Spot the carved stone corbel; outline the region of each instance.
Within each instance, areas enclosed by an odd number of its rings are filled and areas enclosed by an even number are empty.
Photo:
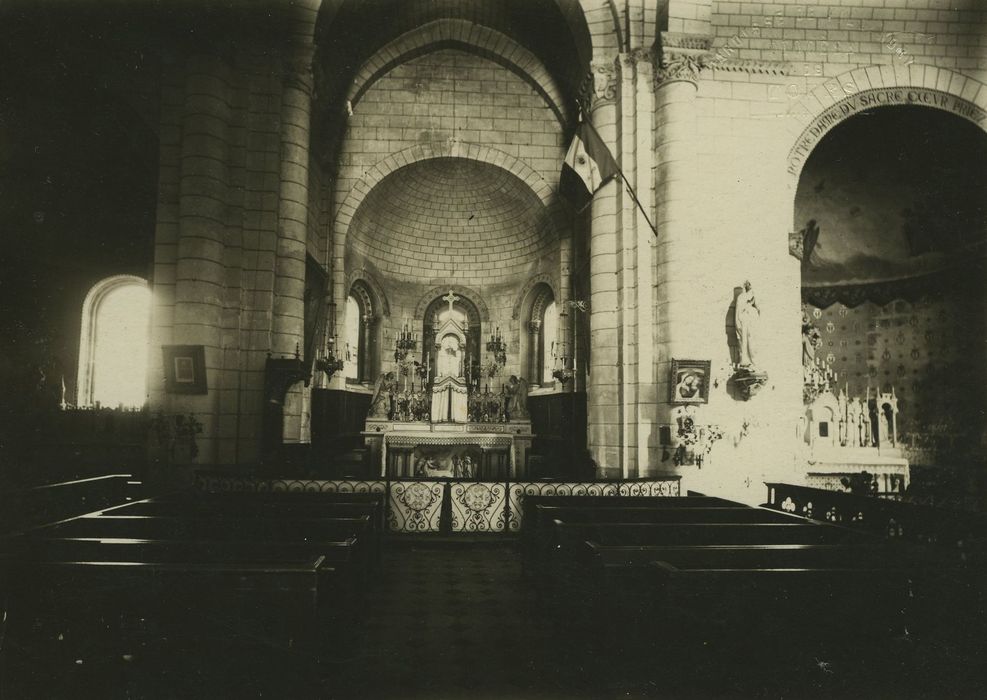
[[[583,82],[580,92],[580,102],[584,110],[591,111],[607,104],[615,104],[617,96],[617,63],[614,59],[610,61],[592,61],[590,70]]]

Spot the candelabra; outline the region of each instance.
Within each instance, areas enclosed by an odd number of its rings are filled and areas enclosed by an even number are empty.
[[[491,335],[489,340],[486,345],[487,351],[491,353],[496,363],[502,366],[506,364],[506,346],[499,327],[497,327],[495,333]]]
[[[335,303],[330,303],[329,308],[329,328],[326,334],[325,346],[320,349],[315,360],[314,365],[316,370],[324,372],[330,380],[334,373],[341,371],[344,365],[343,359],[337,356],[336,352],[337,340],[335,333]]]
[[[417,335],[410,330],[407,320],[404,324],[395,341],[395,345],[394,358],[396,362],[403,362],[409,353],[415,351],[417,347]]]

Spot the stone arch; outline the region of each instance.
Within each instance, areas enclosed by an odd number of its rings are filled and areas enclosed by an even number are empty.
[[[534,289],[540,285],[547,286],[553,296],[556,300],[560,299],[558,291],[559,286],[551,275],[543,273],[535,276],[528,280],[522,288],[516,299],[512,309],[512,320],[518,320],[522,318],[522,310],[526,302]]]
[[[421,296],[416,306],[414,319],[416,323],[423,320],[429,307],[439,297],[451,290],[457,295],[465,298],[475,306],[481,323],[488,323],[490,319],[489,310],[483,298],[478,291],[465,286],[453,284],[434,287]]]
[[[619,53],[624,42],[621,27],[621,14],[615,0],[579,0],[579,4],[582,10],[585,22],[589,32],[593,56],[593,60],[611,59]]]
[[[826,134],[845,120],[865,109],[882,106],[914,105],[935,108],[965,118],[987,131],[987,85],[976,79],[951,70],[922,64],[901,65],[901,64],[857,68],[826,80],[801,101],[791,113],[795,125],[802,128],[788,154],[787,171],[797,181],[810,154]]]
[[[566,214],[561,204],[555,196],[553,189],[545,179],[522,161],[501,150],[489,146],[454,140],[416,145],[389,155],[368,169],[363,178],[354,185],[337,211],[333,227],[334,269],[337,279],[345,279],[344,262],[346,235],[353,218],[364,198],[387,176],[400,168],[418,162],[435,158],[458,157],[490,164],[506,170],[526,184],[542,202],[548,211],[549,219],[557,234],[568,229]],[[342,289],[336,288],[336,297],[343,293]]]
[[[418,56],[445,48],[456,48],[491,60],[510,70],[527,82],[544,98],[560,123],[564,125],[568,120],[566,104],[561,88],[538,57],[502,32],[461,19],[439,19],[423,25],[400,36],[379,50],[365,62],[355,76],[346,98],[353,108],[374,82],[399,64]]]
[[[346,275],[346,288],[347,294],[356,287],[362,285],[368,296],[367,302],[370,304],[376,318],[390,317],[390,311],[388,299],[383,289],[372,275],[364,267],[350,272]]]

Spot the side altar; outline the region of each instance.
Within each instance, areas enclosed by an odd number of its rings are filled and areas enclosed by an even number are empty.
[[[476,332],[472,334],[465,318],[455,312],[454,303],[460,299],[451,291],[443,299],[450,307],[435,316],[431,329],[432,341],[428,343],[421,361],[407,360],[408,351],[415,348],[416,338],[405,326],[394,353],[399,372],[389,372],[381,376],[375,388],[363,435],[375,464],[379,464],[381,478],[431,478],[501,480],[523,477],[532,436],[527,404],[527,382],[513,375],[492,393],[488,384],[481,391]],[[505,361],[495,353],[495,367],[502,367]]]
[[[821,343],[821,334],[811,323],[807,314],[803,313],[803,396],[805,412],[800,418],[797,434],[806,449],[808,464],[805,485],[830,490],[848,490],[891,498],[901,497],[910,484],[909,464],[901,448],[898,431],[899,406],[894,387],[887,391],[866,389],[865,396],[853,396],[847,383],[840,387],[838,374],[814,354]]]

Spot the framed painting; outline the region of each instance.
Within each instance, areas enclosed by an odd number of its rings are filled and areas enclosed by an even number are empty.
[[[675,404],[699,404],[708,402],[711,360],[681,360],[673,359],[671,365],[669,402]]]
[[[204,345],[166,345],[162,347],[164,364],[165,386],[166,392],[180,394],[207,394],[207,388],[204,352]]]

